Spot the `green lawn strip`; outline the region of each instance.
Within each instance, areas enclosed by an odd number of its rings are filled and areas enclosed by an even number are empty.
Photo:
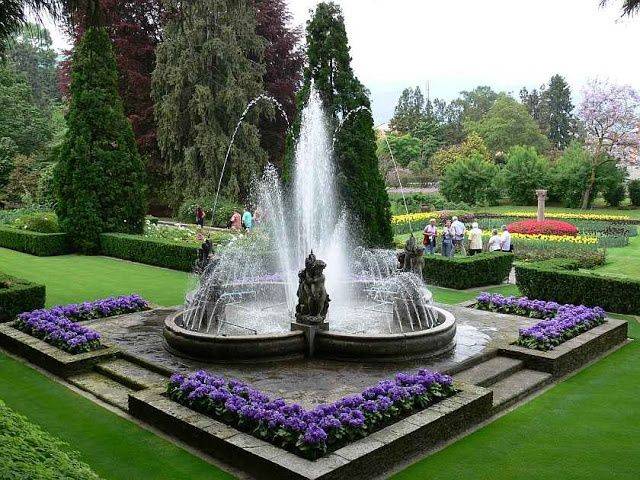
[[[466,479],[536,479],[545,480],[553,478],[572,479],[636,479],[640,470],[640,423],[637,416],[638,402],[637,387],[640,382],[640,342],[636,340],[524,405],[437,453],[418,462],[395,476],[395,480],[427,478],[431,480]],[[630,336],[640,340],[640,325],[636,317],[623,316],[630,321]]]
[[[499,293],[506,296],[520,294],[517,286],[510,284],[509,284],[471,290],[456,290],[429,285],[428,288],[433,294],[434,301],[446,304],[454,304],[475,299],[482,291],[486,291],[494,293]]]
[[[69,449],[80,452],[80,460],[88,464],[100,476],[109,480],[154,479],[183,480],[206,479],[229,479],[233,477],[192,454],[77,394],[26,365],[0,353],[0,396],[10,408],[23,415],[49,433],[69,444]]]
[[[47,285],[47,306],[88,301],[115,295],[138,293],[149,301],[159,305],[169,306],[183,303],[185,293],[191,284],[190,276],[186,273],[106,257],[73,255],[49,257],[38,257],[11,250],[0,248],[0,271],[20,278]]]
[[[629,245],[622,248],[613,248],[607,249],[606,262],[604,266],[593,271],[602,274],[640,279],[640,235],[629,239]]]

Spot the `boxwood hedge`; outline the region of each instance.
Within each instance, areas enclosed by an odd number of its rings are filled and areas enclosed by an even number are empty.
[[[4,322],[12,320],[20,313],[37,309],[44,307],[46,294],[44,285],[35,284],[22,279],[0,274],[0,322]]]
[[[523,294],[530,298],[556,301],[560,303],[593,306],[599,306],[608,311],[622,313],[640,314],[640,280],[617,278],[598,274],[591,271],[582,271],[578,270],[581,266],[578,261],[566,259],[556,259],[528,264],[520,264],[516,266],[516,272],[517,284]]]
[[[67,233],[43,233],[17,229],[5,226],[0,226],[0,247],[11,249],[38,256],[51,256],[67,254],[70,250],[70,243]]]
[[[484,253],[472,256],[462,256],[450,258],[437,255],[426,255],[424,263],[423,274],[425,281],[429,284],[456,289],[464,289],[499,284],[509,277],[513,261],[513,253],[493,252],[491,253]]]
[[[164,240],[144,238],[144,236],[127,234],[107,233],[100,236],[102,253],[107,256],[114,257],[146,264],[182,271],[193,271],[199,250],[193,246],[188,246]]]

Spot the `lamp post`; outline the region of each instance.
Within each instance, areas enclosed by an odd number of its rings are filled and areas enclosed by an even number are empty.
[[[542,190],[536,190],[536,193],[538,202],[537,207],[538,205],[537,214],[537,221],[543,221],[545,218],[545,204],[547,196],[547,190],[540,189]]]

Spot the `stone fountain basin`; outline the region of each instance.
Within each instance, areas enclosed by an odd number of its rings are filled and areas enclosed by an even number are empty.
[[[359,361],[365,360],[381,362],[433,357],[451,351],[455,346],[456,325],[453,314],[437,307],[432,307],[441,321],[439,325],[431,329],[412,332],[392,334],[353,334],[336,331],[319,331],[316,335],[313,355],[320,358]],[[308,344],[302,331],[240,336],[220,336],[188,330],[181,326],[183,312],[180,311],[165,318],[164,338],[166,347],[174,354],[201,361],[214,363],[230,361],[239,362],[271,361],[304,357]]]

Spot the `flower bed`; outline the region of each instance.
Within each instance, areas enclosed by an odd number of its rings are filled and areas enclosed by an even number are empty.
[[[561,305],[555,302],[548,302],[540,300],[531,300],[525,297],[505,297],[501,295],[484,292],[477,297],[477,307],[481,309],[505,313],[529,316],[535,318],[543,318],[544,320],[530,327],[520,329],[518,339],[515,344],[527,348],[545,351],[549,350],[605,322],[605,311],[599,307],[590,308],[583,305]]]
[[[619,221],[623,222],[632,220],[630,216],[626,215],[591,214],[583,213],[551,212],[546,210],[545,215],[546,218],[562,219],[569,220],[573,219],[590,220],[613,221]],[[534,218],[538,215],[536,211],[511,211],[498,214],[501,216],[523,218]]]
[[[564,236],[562,235],[574,236],[578,235],[578,229],[573,225],[564,221],[554,220],[546,220],[542,221],[532,220],[524,220],[526,221],[515,222],[508,225],[508,229],[510,233],[526,234],[530,235],[534,234],[555,235]]]
[[[62,306],[55,306],[48,310],[55,315],[64,317],[75,322],[120,315],[128,313],[132,313],[149,309],[149,303],[137,294],[114,297],[89,302],[85,302],[78,304],[70,304]]]
[[[101,348],[100,337],[99,333],[72,321],[60,315],[47,310],[37,310],[37,311],[20,314],[14,327],[30,335],[40,339],[69,353],[74,354],[93,351]]]
[[[397,374],[394,380],[382,380],[375,386],[365,389],[362,394],[345,397],[331,404],[320,405],[311,410],[306,410],[297,404],[288,404],[282,399],[273,400],[264,394],[237,380],[228,380],[201,370],[187,377],[176,373],[170,379],[167,391],[169,398],[175,401],[308,459],[316,459],[343,446],[457,393],[449,376],[422,369],[416,374]]]

